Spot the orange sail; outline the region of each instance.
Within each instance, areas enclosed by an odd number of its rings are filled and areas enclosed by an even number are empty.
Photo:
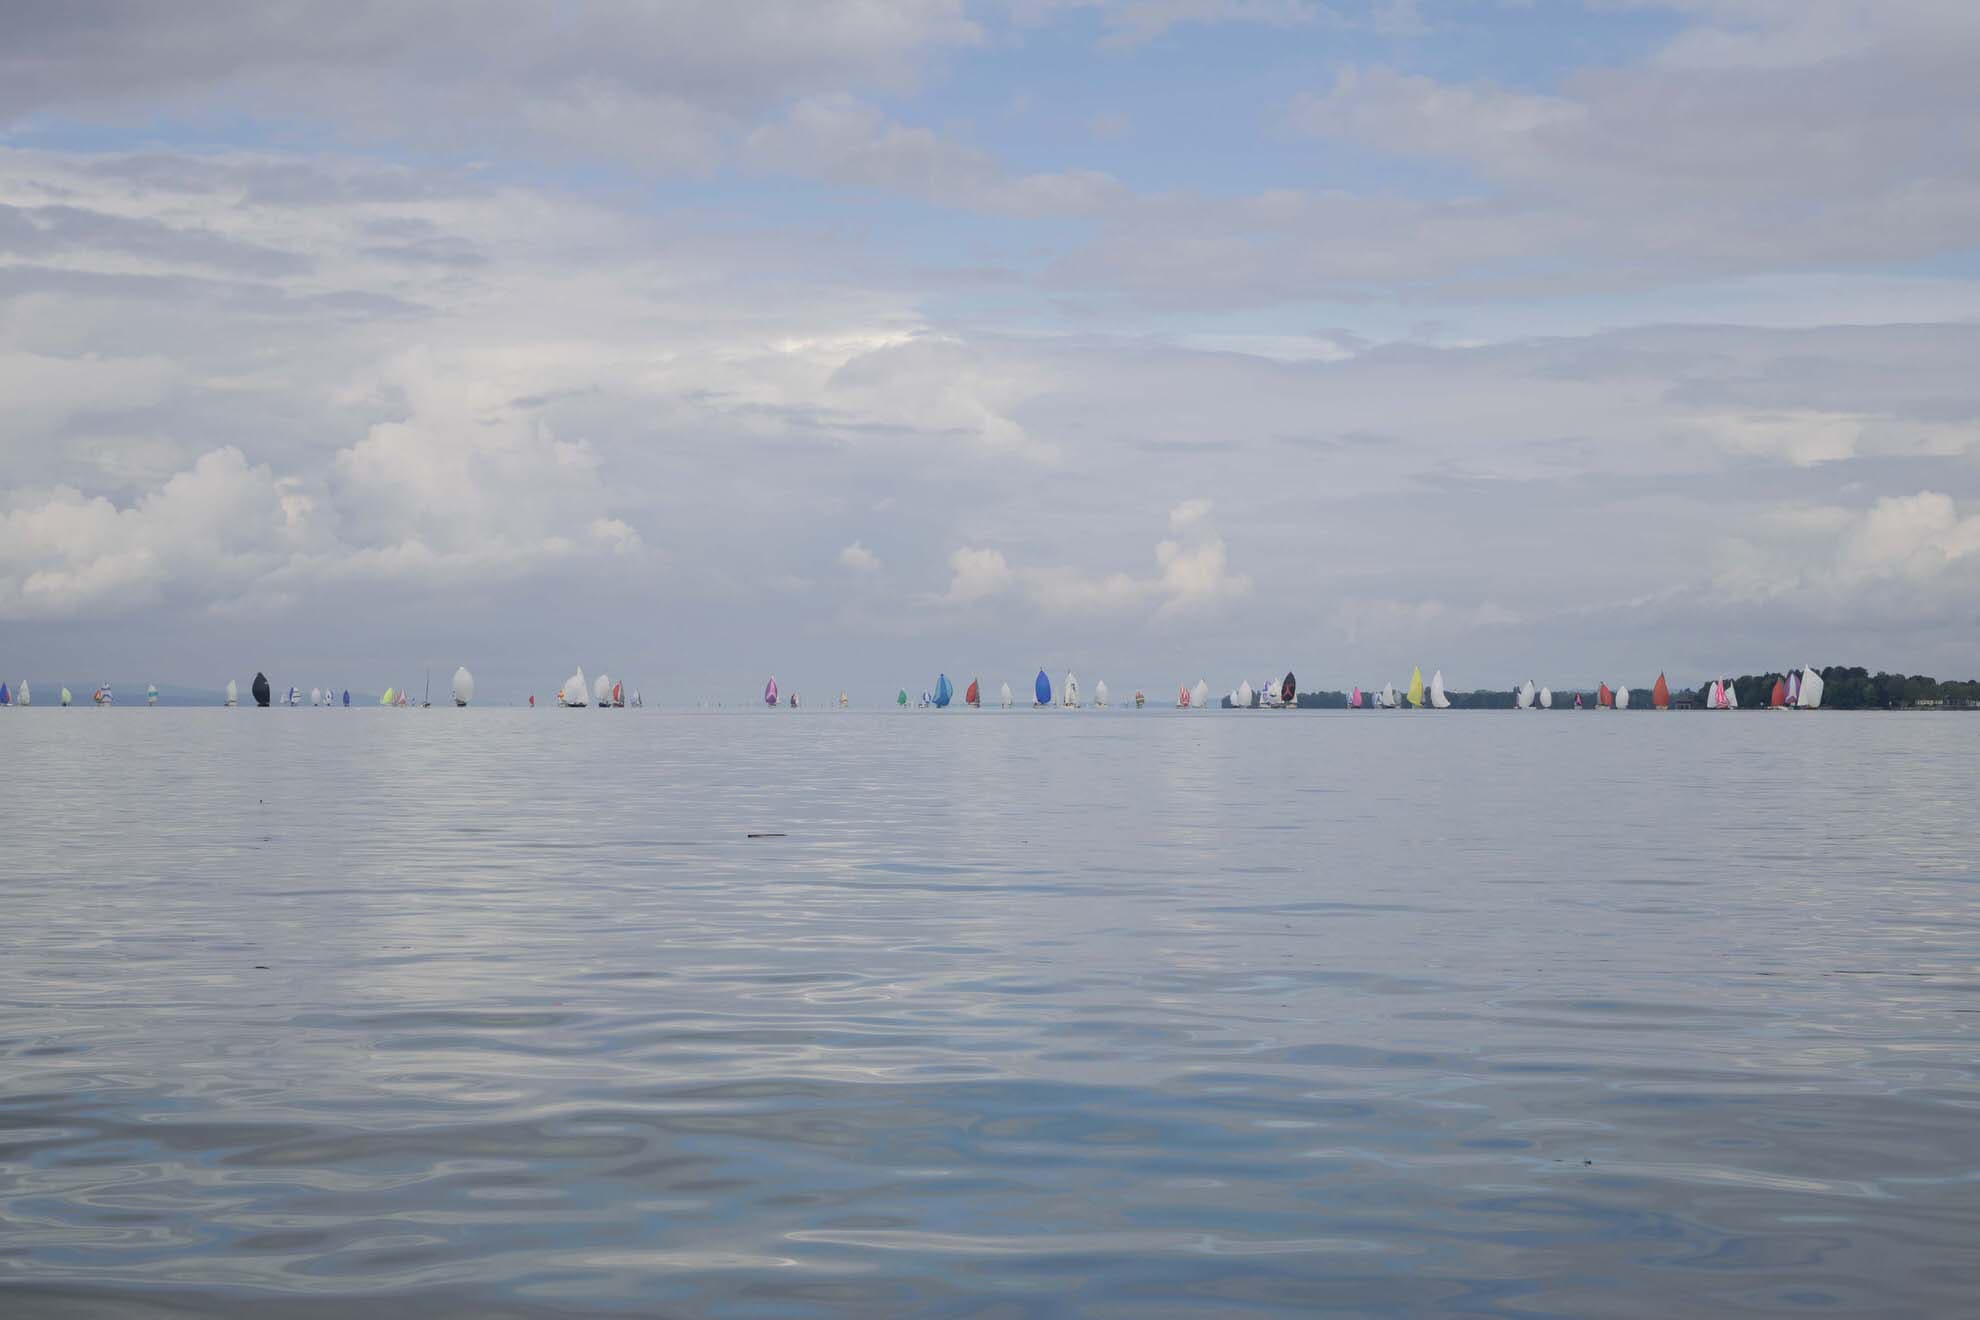
[[[1653,687],[1652,694],[1653,706],[1658,709],[1668,709],[1670,702],[1670,692],[1664,674],[1660,674]]]
[[[974,677],[966,689],[965,697],[966,704],[972,707],[980,707],[980,694],[978,681]]]
[[[1786,703],[1786,689],[1783,681],[1777,678],[1771,692],[1769,705],[1773,707],[1783,707]]]
[[[1604,681],[1598,685],[1598,708],[1612,708],[1614,704],[1614,693]]]

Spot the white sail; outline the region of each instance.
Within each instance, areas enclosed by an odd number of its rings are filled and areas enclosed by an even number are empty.
[[[21,706],[27,706],[31,704],[31,697],[27,680],[22,680],[15,695],[17,704]]]
[[[1442,676],[1440,668],[1433,673],[1430,688],[1430,702],[1433,709],[1446,709],[1450,707],[1450,703],[1444,689]]]
[[[1076,708],[1080,705],[1078,681],[1072,672],[1068,670],[1062,690],[1062,706]]]
[[[1241,709],[1249,708],[1252,704],[1255,696],[1254,690],[1247,681],[1242,681],[1234,695],[1234,704]]]
[[[1727,709],[1739,709],[1735,687],[1729,680],[1722,684],[1725,697],[1725,705]]]
[[[565,683],[560,694],[561,703],[568,707],[581,708],[590,705],[586,679],[580,665],[572,676]]]
[[[1539,692],[1538,699],[1541,709],[1551,709],[1553,702],[1553,698],[1550,687],[1543,686]]]
[[[1395,709],[1399,703],[1399,698],[1393,683],[1386,683],[1384,689],[1377,695],[1378,707],[1384,709]]]
[[[1108,707],[1108,689],[1104,680],[1098,680],[1094,692],[1096,706],[1102,708]]]
[[[1535,687],[1532,681],[1528,680],[1518,690],[1516,697],[1516,708],[1523,710],[1531,708],[1535,700]]]
[[[225,693],[225,704],[230,707],[238,705],[238,686],[236,680],[230,679],[226,682]]]
[[[313,687],[310,694],[310,703],[312,707],[320,706],[321,702],[321,689]]]
[[[59,704],[64,707],[72,705],[73,697],[71,692],[66,686],[60,687],[59,700]]]
[[[1207,707],[1209,692],[1207,681],[1200,677],[1197,683],[1191,690],[1192,705],[1196,708],[1201,709]]]
[[[1628,710],[1630,698],[1629,690],[1625,685],[1616,689],[1614,694],[1615,710]]]
[[[473,675],[463,666],[457,668],[452,680],[451,694],[456,707],[466,707],[474,696],[475,687]]]
[[[1796,708],[1805,709],[1816,709],[1820,707],[1825,684],[1819,672],[1810,667],[1804,669]]]
[[[1009,684],[1006,682],[1001,685],[1000,698],[1002,707],[1008,709],[1013,705],[1013,694]]]
[[[602,707],[610,705],[611,687],[609,675],[601,672],[593,684],[591,695],[596,704]]]

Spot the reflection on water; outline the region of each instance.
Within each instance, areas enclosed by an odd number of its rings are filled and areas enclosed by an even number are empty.
[[[1948,1314],[1978,1298],[1980,854],[1971,775],[1980,722],[1953,716],[1712,717],[1597,714],[766,713],[29,710],[0,716],[11,787],[0,822],[0,1309],[9,1314],[338,1314],[360,1296],[440,1313],[1065,1313]]]

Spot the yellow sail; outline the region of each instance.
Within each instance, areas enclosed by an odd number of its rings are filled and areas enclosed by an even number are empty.
[[[1424,704],[1424,682],[1419,667],[1413,667],[1411,678],[1406,696],[1412,708],[1421,708]]]
[[[396,696],[395,690],[389,686],[382,696],[379,703],[382,706],[389,706],[393,704]]]

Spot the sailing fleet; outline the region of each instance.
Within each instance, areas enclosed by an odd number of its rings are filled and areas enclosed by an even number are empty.
[[[1393,682],[1370,694],[1355,685],[1344,703],[1350,709],[1451,709],[1441,668],[1434,670],[1427,684],[1418,666],[1400,693]],[[589,681],[580,665],[554,694],[558,707],[616,709],[643,707],[641,693],[604,672]],[[1034,709],[1110,709],[1112,693],[1104,679],[1095,682],[1090,703],[1085,700],[1077,675],[1069,670],[1057,686],[1042,667],[1033,680]],[[1814,667],[1788,670],[1775,679],[1764,705],[1771,710],[1812,710],[1821,708],[1825,682]],[[1295,709],[1299,703],[1295,675],[1288,671],[1282,679],[1258,684],[1243,680],[1218,703],[1226,709]],[[1711,710],[1740,709],[1734,683],[1723,677],[1699,686],[1695,702],[1688,697],[1681,703]],[[265,674],[257,672],[248,687],[255,706],[303,706],[305,695],[295,684],[276,695]],[[1528,678],[1513,691],[1515,710],[1552,710],[1556,704],[1551,688]],[[1628,710],[1633,696],[1628,685],[1612,687],[1604,680],[1593,690],[1593,710]],[[1212,695],[1206,679],[1177,685],[1175,709],[1210,709]],[[944,671],[915,704],[940,711],[957,702],[954,684]],[[309,707],[352,707],[351,690],[316,685],[306,694]],[[475,699],[475,676],[463,665],[452,676],[449,692],[453,705],[464,709]],[[798,692],[782,690],[773,674],[766,680],[762,699],[767,707],[800,708]],[[12,686],[0,680],[0,707],[28,707],[33,701],[28,681]],[[408,687],[388,686],[378,700],[380,707],[429,706],[428,698],[412,701]],[[1669,709],[1674,701],[1666,677],[1660,673],[1648,693],[1652,709]],[[961,705],[978,710],[984,705],[983,681],[972,675],[961,696]],[[104,708],[115,704],[112,686],[105,682],[90,692],[91,704]],[[221,698],[227,708],[240,705],[239,681],[228,679]],[[997,706],[1008,711],[1016,702],[1008,681],[998,687]],[[75,703],[71,690],[60,686],[57,700],[63,708]],[[146,705],[157,706],[159,690],[154,683],[145,688]],[[1137,689],[1130,700],[1137,710],[1147,705],[1147,695]],[[897,708],[910,706],[908,691],[902,687],[895,696]],[[1573,694],[1571,709],[1586,709],[1580,692]],[[851,704],[843,691],[835,704],[843,710]]]

